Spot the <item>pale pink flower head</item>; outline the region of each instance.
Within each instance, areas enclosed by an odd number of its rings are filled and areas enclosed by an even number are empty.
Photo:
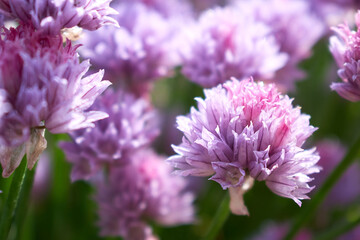
[[[189,29],[189,46],[184,48],[182,52],[183,56],[183,60],[182,73],[190,80],[204,87],[213,87],[220,83],[224,82],[232,77],[241,78],[253,76],[262,79],[268,79],[274,76],[275,72],[284,66],[287,59],[287,55],[280,52],[280,47],[272,33],[270,27],[263,23],[256,20],[254,16],[234,7],[227,7],[223,8],[217,7],[204,12],[200,17],[197,25]]]
[[[6,93],[6,101],[11,108],[2,116],[2,124],[0,124],[1,162],[3,169],[3,176],[9,176],[19,164],[23,155],[27,151],[28,163],[31,169],[42,149],[46,147],[46,141],[43,137],[45,127],[52,133],[67,133],[74,130],[94,126],[94,121],[108,117],[106,113],[98,111],[87,111],[97,97],[111,84],[107,81],[102,81],[103,71],[99,72],[84,78],[84,76],[90,65],[88,61],[79,62],[76,50],[78,46],[74,46],[68,41],[64,44],[60,35],[50,36],[43,35],[39,32],[34,31],[33,27],[26,25],[21,25],[15,29],[1,28],[0,51],[0,90]]]
[[[107,180],[103,179],[97,182],[98,191],[96,197],[99,207],[99,224],[102,236],[121,236],[127,240],[155,239],[149,226],[147,221],[153,221],[161,225],[168,226],[190,223],[194,220],[194,210],[192,204],[194,198],[192,194],[185,190],[186,184],[185,180],[181,177],[172,175],[170,166],[165,162],[165,158],[159,156],[150,150],[142,150],[136,152],[130,156],[130,164],[119,168],[114,167],[109,169],[109,175]]]
[[[218,182],[225,189],[229,189],[231,198],[230,209],[237,214],[248,214],[241,196],[252,186],[254,180],[265,181],[270,190],[281,196],[293,199],[297,204],[301,206],[301,199],[308,199],[307,193],[314,189],[307,184],[312,180],[308,175],[319,171],[319,167],[315,165],[320,158],[314,149],[305,150],[301,147],[306,140],[317,129],[309,124],[309,116],[301,113],[299,107],[293,107],[291,98],[281,95],[273,84],[267,85],[247,79],[241,81],[234,79],[212,89],[204,90],[205,99],[197,98],[198,109],[192,108],[189,116],[179,116],[177,120],[178,129],[184,133],[182,143],[178,146],[172,146],[177,154],[167,159],[177,170],[178,174],[185,176],[189,175],[198,176],[211,176],[211,180]]]
[[[66,28],[70,28],[76,26],[89,30],[95,30],[106,24],[117,25],[117,22],[111,17],[109,15],[118,13],[109,6],[111,0],[31,0],[27,1],[23,0],[0,0],[0,11],[1,11],[11,17],[19,19],[23,22],[31,25],[37,29],[40,29],[45,32],[54,35],[59,34],[61,29]]]
[[[111,165],[124,165],[132,154],[137,150],[144,147],[149,146],[159,133],[157,115],[148,102],[142,99],[137,99],[132,95],[119,90],[116,92],[110,89],[103,94],[95,103],[92,108],[95,109],[100,109],[108,114],[109,118],[101,120],[96,123],[94,128],[88,128],[71,133],[72,142],[62,142],[60,145],[66,154],[68,161],[73,163],[71,177],[73,181],[81,179],[89,179],[97,173],[104,167]]]
[[[339,66],[338,75],[343,81],[342,83],[332,83],[330,87],[338,93],[342,97],[350,101],[356,102],[360,100],[360,70],[359,66],[360,62],[360,35],[359,31],[352,31],[347,24],[342,24],[332,29],[339,35],[330,37],[330,50],[338,66]],[[359,29],[360,26],[360,12],[358,11],[356,15],[356,24]]]

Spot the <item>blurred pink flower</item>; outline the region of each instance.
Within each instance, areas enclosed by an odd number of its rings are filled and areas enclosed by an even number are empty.
[[[96,196],[99,206],[99,225],[101,229],[101,235],[106,236],[121,236],[128,240],[134,240],[153,239],[155,238],[147,221],[154,221],[160,225],[169,226],[190,223],[194,220],[194,210],[192,204],[194,198],[191,193],[185,191],[185,180],[181,177],[171,175],[171,168],[164,162],[165,158],[159,156],[150,150],[142,150],[136,152],[130,156],[130,164],[120,167],[113,167],[109,169],[109,175],[108,179],[98,180],[97,185],[98,191]]]

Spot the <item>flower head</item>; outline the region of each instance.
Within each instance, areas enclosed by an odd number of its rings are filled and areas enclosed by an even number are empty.
[[[185,134],[181,144],[173,147],[177,155],[171,157],[168,161],[175,167],[180,175],[207,176],[213,176],[209,179],[216,181],[225,189],[230,189],[231,203],[232,212],[245,215],[247,211],[242,201],[242,196],[251,186],[254,180],[265,181],[270,190],[281,196],[293,199],[300,206],[300,200],[309,198],[305,195],[314,188],[306,184],[312,180],[308,175],[319,171],[319,168],[315,165],[319,158],[314,149],[306,150],[302,149],[303,143],[316,129],[309,124],[309,116],[301,114],[299,107],[293,108],[291,99],[279,93],[274,85],[265,85],[261,82],[256,83],[249,79],[240,81],[234,79],[226,83],[205,91],[205,99],[197,98],[198,110],[192,108],[189,116],[179,116],[177,120],[179,130]]]
[[[304,72],[297,67],[299,63],[311,55],[311,50],[314,45],[323,35],[325,30],[324,25],[321,21],[312,11],[310,1],[302,0],[256,0],[254,1],[243,1],[238,7],[243,10],[254,16],[256,20],[265,24],[270,27],[271,34],[274,36],[279,47],[280,52],[286,54],[288,58],[286,62],[281,68],[277,70],[273,78],[275,83],[288,90],[292,90],[294,87],[294,82],[304,77]],[[291,23],[291,27],[289,27],[289,23]]]
[[[3,115],[0,127],[0,140],[2,147],[0,152],[2,165],[4,170],[3,175],[8,176],[19,164],[26,146],[28,158],[40,145],[44,147],[43,131],[46,127],[51,133],[67,133],[74,130],[93,126],[95,121],[105,118],[107,114],[97,111],[86,111],[93,103],[97,96],[101,94],[111,83],[107,81],[102,81],[103,72],[101,71],[87,77],[83,78],[90,65],[88,61],[80,63],[76,51],[78,46],[74,46],[68,41],[64,46],[60,35],[50,37],[34,31],[32,27],[25,25],[20,25],[19,27],[10,29],[2,28],[0,43],[0,90],[6,93],[6,101],[11,108]],[[19,152],[18,160],[9,162],[13,152]],[[31,167],[38,157],[36,153],[30,163]]]
[[[120,14],[116,17],[122,28],[109,27],[101,29],[95,32],[87,32],[83,37],[81,43],[85,46],[80,50],[80,54],[85,58],[89,58],[96,68],[102,68],[106,69],[106,77],[113,82],[131,90],[138,95],[142,95],[147,92],[151,82],[169,74],[170,70],[176,63],[176,56],[172,54],[174,50],[172,42],[175,32],[172,28],[172,24],[171,20],[166,19],[153,9],[149,9],[145,5],[138,3],[124,3],[114,6]]]
[[[106,24],[117,25],[117,22],[112,18],[107,15],[116,14],[117,12],[109,6],[111,0],[60,0],[56,1],[50,0],[32,0],[28,1],[20,0],[0,0],[0,11],[12,17],[20,19],[23,23],[32,24],[36,29],[40,29],[47,33],[54,35],[59,34],[61,29],[66,28],[70,28],[76,26],[90,30],[95,30]]]
[[[98,172],[103,167],[107,165],[124,165],[135,150],[149,145],[159,133],[155,111],[151,109],[150,105],[144,99],[137,99],[132,95],[119,91],[115,92],[109,89],[105,94],[98,99],[93,106],[94,109],[100,109],[108,114],[109,118],[101,120],[96,123],[94,128],[89,128],[82,130],[76,131],[70,134],[73,140],[72,142],[62,142],[61,146],[65,152],[69,161],[74,164],[72,171],[72,180],[84,179],[88,179]]]
[[[360,101],[360,76],[359,71],[360,71],[358,66],[360,62],[360,35],[359,31],[351,31],[348,25],[343,24],[336,27],[332,29],[340,36],[332,36],[330,39],[330,50],[332,54],[335,59],[338,66],[339,66],[338,75],[343,81],[342,83],[331,83],[331,89],[336,91],[340,96],[348,100],[353,102]],[[360,11],[356,15],[356,24],[359,29],[360,26]]]
[[[208,10],[201,15],[198,24],[191,30],[190,47],[183,50],[184,60],[182,73],[192,81],[197,83],[204,87],[213,87],[220,83],[223,83],[231,77],[241,78],[253,76],[258,78],[265,79],[271,78],[277,70],[284,66],[287,58],[285,54],[280,53],[280,50],[275,38],[272,34],[270,27],[256,20],[252,15],[246,14],[238,9],[229,7],[225,8],[217,8]]]
[[[101,180],[97,182],[98,192],[96,198],[98,202],[100,219],[99,223],[102,235],[121,236],[128,240],[152,239],[151,229],[147,224],[147,220],[154,221],[162,225],[174,225],[188,223],[192,222],[194,211],[192,206],[193,196],[190,192],[184,192],[185,182],[183,178],[171,175],[171,168],[165,163],[165,159],[148,150],[143,150],[137,152],[131,156],[130,164],[119,168],[111,168],[109,174],[108,181]]]

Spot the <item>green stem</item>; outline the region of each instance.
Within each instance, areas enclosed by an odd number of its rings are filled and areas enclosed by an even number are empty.
[[[0,239],[5,240],[7,239],[8,235],[14,215],[15,209],[16,208],[19,197],[19,195],[24,178],[27,165],[26,161],[24,156],[21,162],[20,166],[17,168],[13,174],[14,175],[11,184],[9,191],[8,196],[3,206],[0,221]]]
[[[15,232],[16,236],[14,236],[14,239],[22,239],[21,237],[22,229],[24,225],[30,204],[31,203],[30,198],[32,187],[34,179],[36,166],[31,170],[26,170],[24,179],[20,194],[20,195],[17,207],[15,211],[15,218],[13,224],[16,230]]]
[[[360,136],[355,143],[350,149],[345,157],[337,166],[325,181],[323,185],[319,189],[312,199],[306,207],[301,213],[295,222],[290,229],[288,233],[284,239],[288,240],[292,239],[309,218],[314,214],[317,207],[320,204],[327,194],[335,184],[342,175],[355,160],[358,155],[360,151]]]
[[[331,229],[331,230],[321,235],[316,238],[318,240],[325,240],[338,239],[336,238],[351,230],[360,224],[360,216],[353,220],[336,227]]]
[[[230,213],[229,204],[230,199],[229,194],[226,194],[221,203],[204,237],[203,240],[211,240],[215,239],[218,235],[218,233],[224,224],[228,217]]]

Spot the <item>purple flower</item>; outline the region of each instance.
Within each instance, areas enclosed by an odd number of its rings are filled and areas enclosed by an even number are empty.
[[[288,90],[293,90],[294,86],[294,82],[304,77],[305,73],[296,66],[303,60],[311,55],[311,50],[314,45],[323,35],[325,30],[324,25],[321,21],[311,10],[311,4],[306,0],[257,0],[253,1],[245,1],[237,6],[250,14],[255,16],[256,20],[262,22],[271,28],[271,34],[273,34],[279,47],[280,52],[285,53],[288,57],[286,62],[282,68],[278,69],[273,79],[275,83]]]
[[[147,225],[147,221],[154,221],[159,224],[168,226],[180,224],[189,223],[193,221],[194,210],[192,206],[193,196],[190,192],[184,192],[185,182],[183,178],[171,175],[171,168],[165,163],[165,159],[148,150],[142,150],[131,155],[130,164],[119,168],[113,167],[109,169],[109,176],[107,180],[102,180],[97,182],[97,186],[98,190],[96,198],[99,205],[99,210],[101,235],[106,236],[121,236],[128,240],[155,239],[151,232],[151,228]]]
[[[95,32],[87,32],[81,42],[85,46],[79,51],[84,58],[89,58],[96,68],[104,68],[106,71],[106,77],[116,84],[129,89],[137,95],[143,95],[148,93],[151,82],[168,75],[171,69],[177,62],[176,55],[172,55],[174,51],[172,40],[175,35],[175,31],[171,20],[166,19],[154,10],[148,8],[144,5],[139,3],[130,4],[124,3],[116,5],[116,8],[119,12],[117,19],[122,28],[107,27]]]
[[[337,26],[332,29],[340,36],[332,36],[330,39],[330,50],[332,54],[335,59],[338,66],[339,66],[338,75],[343,81],[342,83],[331,83],[331,89],[336,91],[340,96],[348,100],[353,102],[360,101],[360,79],[359,68],[358,66],[360,62],[360,35],[359,31],[351,31],[348,25],[344,24]],[[359,29],[360,26],[360,12],[357,12],[356,17],[356,24]]]
[[[302,149],[303,142],[317,129],[309,125],[309,116],[301,114],[299,107],[293,108],[291,99],[287,96],[280,95],[275,86],[256,83],[249,79],[240,81],[235,79],[208,90],[204,90],[205,99],[197,98],[198,110],[192,108],[189,116],[179,116],[177,120],[178,129],[184,133],[182,143],[178,146],[172,146],[177,154],[167,160],[177,169],[177,173],[184,176],[190,175],[197,176],[213,176],[209,178],[219,183],[224,190],[229,188],[231,200],[230,207],[235,214],[248,214],[241,196],[252,186],[254,180],[265,181],[270,190],[281,196],[293,199],[297,204],[301,206],[301,199],[308,199],[307,193],[314,189],[307,184],[312,180],[308,175],[319,171],[319,167],[315,165],[319,159],[315,149],[306,150]]]
[[[71,177],[73,181],[81,179],[88,179],[101,170],[102,167],[110,165],[124,165],[135,150],[149,145],[159,133],[157,122],[156,113],[144,99],[137,99],[133,96],[120,91],[116,92],[109,90],[93,104],[93,109],[100,109],[108,114],[109,118],[96,122],[95,127],[77,131],[70,134],[73,140],[72,142],[62,142],[60,145],[65,152],[69,161],[74,165],[72,171]]]
[[[1,161],[4,177],[8,177],[19,164],[23,155],[27,152],[29,169],[34,165],[39,155],[46,146],[46,141],[43,137],[45,127],[52,133],[67,133],[74,130],[94,126],[94,121],[108,117],[106,113],[95,111],[86,111],[93,103],[97,96],[101,94],[111,83],[107,81],[102,81],[103,72],[101,71],[87,77],[83,78],[90,65],[88,61],[80,63],[76,52],[77,46],[73,46],[69,41],[64,45],[60,35],[50,37],[34,31],[32,27],[21,24],[17,29],[1,28],[0,51],[0,90],[6,92],[6,102],[11,106],[11,110],[4,114],[0,125]]]
[[[184,60],[182,72],[188,79],[205,87],[212,87],[224,82],[231,77],[241,78],[253,76],[257,78],[266,79],[273,77],[274,73],[278,70],[283,67],[287,59],[286,55],[282,54],[274,36],[272,35],[270,27],[258,21],[252,16],[238,9],[229,7],[225,8],[218,7],[207,11],[201,15],[198,23],[195,27],[190,29],[191,36],[189,41],[190,46],[183,51]]]
[[[22,0],[0,0],[0,11],[12,17],[20,19],[23,23],[32,24],[37,29],[41,29],[47,33],[54,35],[59,34],[61,29],[66,28],[70,28],[76,26],[90,30],[95,30],[106,24],[117,25],[117,22],[112,18],[107,15],[109,15],[118,13],[115,10],[109,7],[110,0],[80,0],[76,1],[72,0],[60,0],[56,1],[50,0],[32,0],[28,1]]]

